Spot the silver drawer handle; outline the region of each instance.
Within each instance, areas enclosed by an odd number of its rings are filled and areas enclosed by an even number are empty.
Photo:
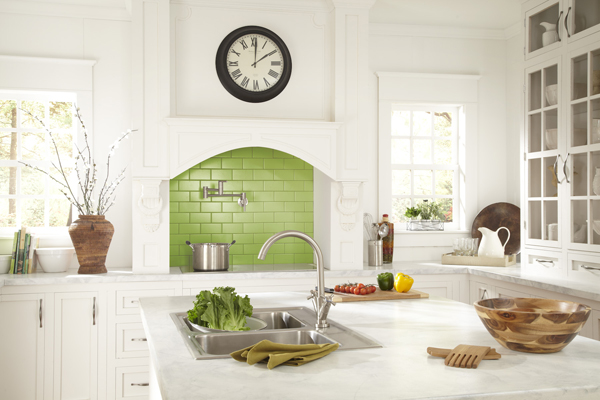
[[[488,293],[487,294],[487,289],[483,289],[482,296],[481,295],[481,300],[486,299],[487,299]]]
[[[600,270],[600,267],[595,267],[583,265],[581,265],[581,267],[587,270]]]
[[[543,265],[544,266],[548,266],[543,264],[551,264],[550,267],[553,267],[555,263],[553,262],[555,261],[549,260],[539,259],[535,259],[535,261]]]
[[[149,386],[149,383],[131,383],[131,386]]]
[[[42,328],[43,328],[42,321],[42,315],[43,317],[42,310],[42,299],[40,299],[39,304],[39,319],[40,323],[39,327]]]
[[[131,338],[131,341],[147,341],[147,338]]]
[[[139,299],[137,300],[131,300],[131,304],[139,303]]]

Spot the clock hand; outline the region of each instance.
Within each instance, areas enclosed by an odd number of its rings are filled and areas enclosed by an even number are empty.
[[[254,54],[255,58],[254,56],[255,61],[254,64],[254,68],[256,68],[256,64],[257,60],[256,61],[257,53],[257,39],[256,37],[255,46],[255,50]]]
[[[277,51],[278,50],[273,50],[273,51],[267,54],[257,61],[254,62],[256,63],[250,64],[255,67],[257,63],[269,56],[270,56],[276,53]]]

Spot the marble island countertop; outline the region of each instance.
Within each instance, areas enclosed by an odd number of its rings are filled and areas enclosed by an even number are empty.
[[[443,265],[439,262],[427,261],[415,262],[398,262],[382,267],[369,267],[365,265],[363,269],[347,270],[325,270],[326,283],[329,284],[329,280],[337,281],[352,277],[374,277],[383,271],[402,272],[411,275],[425,275],[468,274],[526,286],[555,292],[600,302],[600,287],[596,285],[540,276],[526,275],[518,265],[508,268],[450,265]],[[183,273],[179,267],[170,267],[170,274],[150,274],[146,275],[134,274],[130,268],[112,269],[106,274],[90,275],[78,275],[75,269],[62,273],[38,273],[27,275],[0,275],[0,286],[70,284],[99,283],[176,281],[205,281],[229,279],[266,279],[279,278],[283,279],[306,278],[316,278],[316,270],[295,269],[275,270],[273,265],[271,270],[253,271],[245,271],[243,267],[237,271],[215,272]]]
[[[331,309],[329,318],[381,343],[383,348],[339,351],[300,367],[281,366],[269,371],[263,363],[252,366],[229,359],[193,360],[168,313],[184,311],[190,309],[194,296],[141,299],[142,319],[149,343],[151,362],[157,379],[151,383],[151,390],[159,388],[163,399],[282,399],[327,398],[331,399],[366,398],[407,399],[569,399],[600,398],[600,342],[578,336],[563,351],[552,354],[531,354],[512,351],[501,347],[484,328],[472,306],[445,299],[433,297],[429,299],[342,303]],[[452,348],[459,344],[493,346],[503,357],[499,360],[481,362],[478,369],[445,368],[443,359],[428,356],[426,347]],[[254,307],[279,307],[308,306],[305,293],[263,293],[249,295]]]

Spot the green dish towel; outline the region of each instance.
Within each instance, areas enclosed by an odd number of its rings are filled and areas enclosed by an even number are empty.
[[[240,362],[246,362],[251,365],[261,362],[267,362],[268,369],[272,369],[279,365],[286,365],[299,366],[325,356],[338,349],[339,343],[331,344],[317,344],[291,345],[272,342],[268,340],[263,340],[255,345],[230,353],[231,357]]]

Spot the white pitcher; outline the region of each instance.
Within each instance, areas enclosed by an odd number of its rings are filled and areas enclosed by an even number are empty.
[[[504,258],[504,249],[510,238],[510,233],[509,229],[505,227],[501,227],[494,231],[484,227],[477,228],[482,234],[482,239],[479,248],[478,252],[478,256],[482,256],[494,258]],[[508,236],[504,244],[501,243],[498,233],[500,229],[504,229],[508,232]]]
[[[546,30],[542,35],[542,41],[543,47],[547,46],[557,41],[558,41],[559,38],[556,24],[546,23],[548,22],[543,22],[539,24]]]

